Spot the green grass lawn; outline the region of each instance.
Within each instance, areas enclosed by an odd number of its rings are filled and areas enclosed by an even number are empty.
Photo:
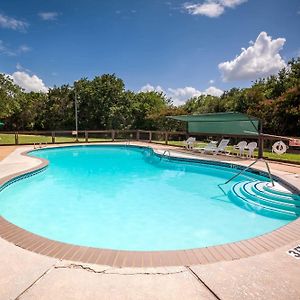
[[[35,144],[42,143],[52,143],[52,137],[50,136],[36,135],[19,135],[19,144],[32,144],[37,143]],[[11,144],[15,144],[15,138],[14,134],[0,134],[0,145]],[[69,136],[71,137],[58,136],[56,137],[55,138],[55,142],[58,143],[66,143],[75,142],[75,137]],[[104,141],[111,141],[111,139],[103,138],[89,138],[90,143],[91,142]],[[79,142],[85,142],[85,138],[79,137]]]
[[[51,136],[35,135],[19,135],[19,144],[30,144],[37,143],[35,144],[43,143],[43,144],[47,143],[51,144],[52,140]],[[264,157],[270,159],[300,163],[300,154],[290,153],[286,153],[282,155],[278,155],[273,153],[269,150],[264,150]],[[15,139],[14,134],[0,134],[0,145],[6,145],[15,143]],[[75,137],[69,136],[70,137],[59,136],[55,138],[56,143],[70,143],[75,142]],[[112,140],[109,138],[96,138],[94,137],[89,139],[90,142],[103,142],[107,141],[108,142]],[[169,141],[168,144],[170,145],[183,147],[184,146],[182,141]],[[204,147],[208,143],[202,142],[198,142],[195,147]],[[85,138],[79,136],[79,142],[85,142]],[[230,145],[227,149],[234,153],[233,149]],[[164,141],[154,141],[152,142],[164,144]],[[255,157],[259,153],[255,150]]]
[[[300,154],[294,153],[287,153],[280,155],[275,154],[270,151],[266,150],[265,152],[264,150],[264,157],[268,159],[275,160],[286,161],[291,162],[300,163]],[[255,154],[257,157],[257,152]]]

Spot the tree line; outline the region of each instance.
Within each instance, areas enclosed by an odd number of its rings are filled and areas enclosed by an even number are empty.
[[[176,107],[169,98],[161,92],[135,92],[125,89],[124,81],[113,74],[106,74],[98,76],[91,80],[83,78],[75,82],[72,86],[67,84],[49,89],[48,93],[39,93],[33,92],[27,93],[14,83],[10,77],[0,73],[0,121],[5,123],[3,130],[74,130],[75,125],[74,100],[76,95],[78,106],[78,114],[79,130],[139,129],[150,130],[184,130],[186,125],[165,117],[169,115],[191,114],[236,111],[248,114],[263,119],[264,133],[295,136],[300,136],[300,58],[289,60],[287,67],[280,70],[278,74],[256,80],[249,88],[233,88],[225,92],[219,97],[208,95],[201,95],[190,99],[184,104]]]

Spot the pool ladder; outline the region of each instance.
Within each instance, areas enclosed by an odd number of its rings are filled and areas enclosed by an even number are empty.
[[[167,157],[167,152],[168,154],[169,159],[171,155],[170,150],[165,150],[161,156],[160,160],[161,160],[165,157]]]
[[[35,150],[36,149],[44,147],[43,146],[43,144],[41,143],[35,143],[33,145]],[[48,143],[47,145],[47,141],[44,146],[45,147],[47,147]]]

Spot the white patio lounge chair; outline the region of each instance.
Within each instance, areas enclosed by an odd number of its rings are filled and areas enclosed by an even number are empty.
[[[249,151],[248,152],[247,157],[251,158],[252,156],[254,159],[254,151],[257,147],[257,142],[250,142],[245,149]]]
[[[237,156],[242,156],[244,155],[244,151],[247,145],[247,142],[245,141],[240,141],[238,144],[233,146],[233,150],[234,149],[238,151]]]
[[[196,138],[194,137],[190,137],[185,141],[183,142],[186,149],[188,150],[192,150],[194,147],[195,141],[196,143]]]
[[[230,154],[230,152],[228,151],[226,151],[226,147],[228,146],[230,140],[228,139],[222,139],[218,146],[214,151],[213,149],[213,154],[220,154],[218,153]]]
[[[217,143],[219,142],[215,141],[210,141],[209,144],[208,144],[204,147],[196,147],[192,150],[198,151],[202,153],[206,151],[212,151],[212,150],[217,148]]]
[[[196,149],[201,151],[201,153],[211,153],[215,154],[222,153],[229,154],[229,152],[225,150],[229,142],[229,139],[222,139],[218,146],[217,147],[217,142],[213,142],[213,141],[209,143],[206,147],[202,148],[198,148]]]

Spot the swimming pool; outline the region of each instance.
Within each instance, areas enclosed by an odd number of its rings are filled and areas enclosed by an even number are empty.
[[[3,217],[12,223],[38,235],[63,242],[92,247],[126,250],[177,250],[203,247],[237,241],[260,235],[287,224],[293,219],[283,219],[269,213],[265,215],[246,209],[227,194],[225,195],[217,186],[238,173],[236,169],[218,165],[181,160],[162,158],[148,148],[128,146],[105,146],[83,146],[46,149],[34,151],[30,155],[49,160],[49,165],[44,171],[7,185],[0,193],[0,212]],[[230,191],[235,184],[245,181],[268,180],[248,171],[226,186],[226,191]]]

